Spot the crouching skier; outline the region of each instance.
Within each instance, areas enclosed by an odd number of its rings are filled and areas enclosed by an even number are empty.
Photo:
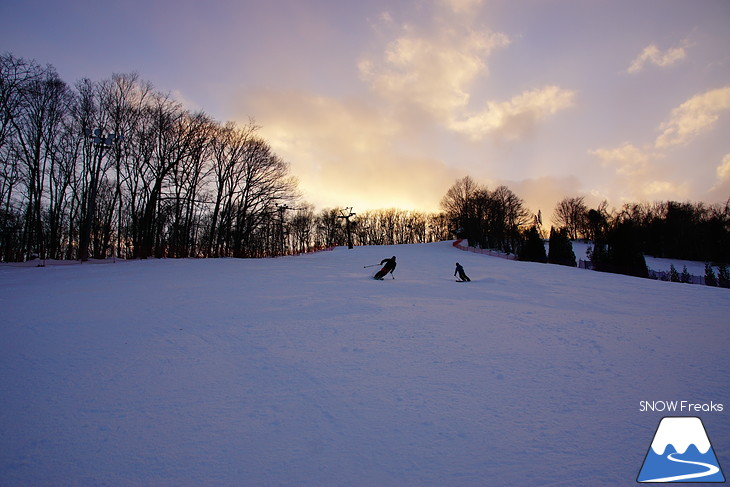
[[[458,274],[461,281],[470,281],[470,279],[465,273],[463,266],[461,266],[457,261],[456,266],[456,268],[454,274],[455,277]]]
[[[383,259],[380,263],[380,265],[386,264],[374,275],[374,279],[382,280],[384,276],[390,272],[394,280],[394,276],[392,274],[396,267],[396,257],[394,256],[389,259]]]

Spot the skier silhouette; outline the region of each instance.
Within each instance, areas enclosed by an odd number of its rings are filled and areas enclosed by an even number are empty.
[[[386,264],[374,275],[374,279],[382,280],[384,276],[390,272],[391,276],[396,267],[396,257],[394,256],[389,259],[383,259],[380,263],[381,265]]]
[[[455,277],[458,274],[461,281],[470,281],[470,279],[465,273],[463,266],[461,266],[457,261],[456,266],[456,268],[454,274]]]

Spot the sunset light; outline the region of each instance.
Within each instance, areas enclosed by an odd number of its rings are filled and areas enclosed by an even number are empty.
[[[505,183],[524,199],[531,210],[550,214],[560,198],[584,195],[593,205],[605,199],[616,208],[624,203],[663,200],[723,202],[729,197],[730,65],[728,58],[730,6],[727,2],[646,1],[597,2],[452,0],[385,2],[278,1],[266,2],[127,2],[112,15],[86,2],[3,2],[0,8],[2,50],[52,66],[71,84],[83,77],[101,81],[115,73],[135,72],[192,109],[202,110],[221,121],[256,122],[278,155],[290,163],[304,200],[318,207],[437,209],[439,200],[455,179],[468,175],[491,187]]]
[[[676,482],[727,482],[730,462],[730,81],[730,0],[123,0],[0,0],[0,487],[125,486],[607,487]]]

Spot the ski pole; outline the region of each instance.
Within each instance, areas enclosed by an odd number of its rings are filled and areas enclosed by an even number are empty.
[[[381,264],[375,264],[373,265],[367,265],[363,267],[366,268],[377,266]]]

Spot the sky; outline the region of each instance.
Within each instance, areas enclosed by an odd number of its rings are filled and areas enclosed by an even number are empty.
[[[82,1],[0,0],[0,51],[53,66],[70,85],[83,78],[102,81],[115,73],[135,72],[161,92],[170,92],[192,110],[202,110],[221,122],[254,120],[277,154],[290,163],[304,200],[318,207],[353,207],[353,212],[392,207],[436,212],[446,191],[458,179],[468,175],[491,190],[504,183],[547,221],[562,198],[583,196],[591,208],[605,199],[615,209],[626,203],[673,200],[724,203],[730,196],[730,8],[728,0],[519,0],[288,0],[128,1],[116,3]]]

